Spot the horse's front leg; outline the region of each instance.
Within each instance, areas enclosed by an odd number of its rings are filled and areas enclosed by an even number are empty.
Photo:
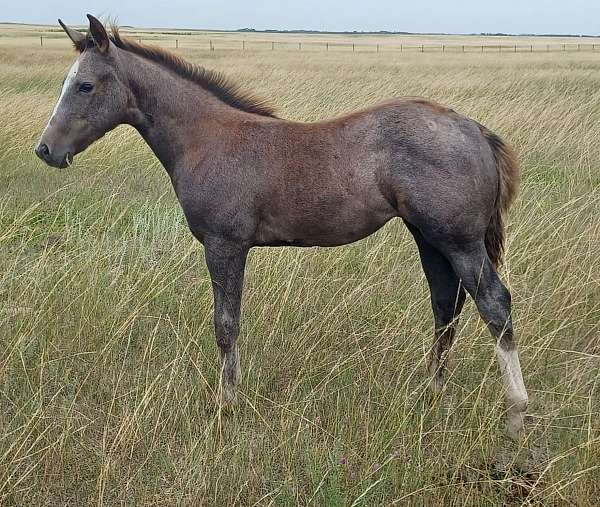
[[[241,379],[240,362],[238,348],[236,341],[238,336],[245,264],[248,252],[248,248],[242,246],[238,243],[220,238],[205,238],[205,255],[212,282],[214,301],[214,323],[216,340],[220,350],[221,363],[220,384],[220,395],[223,403],[229,405],[235,403],[236,393],[236,387]]]

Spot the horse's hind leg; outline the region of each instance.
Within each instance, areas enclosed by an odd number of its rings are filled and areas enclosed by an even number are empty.
[[[405,221],[418,246],[421,261],[429,286],[435,327],[433,347],[430,352],[428,370],[432,377],[431,385],[435,394],[440,393],[444,386],[448,351],[453,342],[459,317],[465,300],[465,291],[448,260],[437,250],[426,241],[418,229]]]
[[[523,429],[524,417],[528,402],[528,396],[523,380],[517,348],[513,335],[513,327],[511,315],[511,297],[509,292],[502,283],[486,252],[483,241],[470,244],[465,246],[451,248],[445,252],[466,289],[475,301],[481,316],[488,326],[491,333],[497,340],[497,356],[505,385],[508,414],[508,423],[507,428],[510,436],[517,437]]]

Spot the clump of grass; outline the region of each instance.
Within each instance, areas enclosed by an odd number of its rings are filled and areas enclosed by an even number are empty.
[[[505,408],[490,336],[470,303],[463,313],[459,338],[451,353],[450,381],[444,399],[430,403],[424,365],[433,334],[428,297],[416,250],[401,223],[392,223],[359,244],[333,249],[258,249],[249,260],[241,341],[243,376],[239,411],[226,416],[215,408],[217,353],[211,326],[212,297],[201,247],[191,239],[167,178],[147,147],[127,128],[118,129],[78,158],[74,168],[62,172],[41,167],[31,149],[48,116],[73,53],[60,47],[24,52],[16,45],[0,49],[0,105],[4,119],[0,128],[0,344],[0,500],[6,504],[277,504],[357,505],[420,504],[502,505],[513,502],[593,505],[600,493],[600,376],[600,282],[597,272],[600,235],[598,86],[596,57],[586,54],[512,55],[390,55],[269,52],[260,53],[185,51],[187,57],[228,73],[280,106],[280,115],[301,120],[316,120],[356,109],[393,95],[423,95],[446,104],[486,124],[517,146],[523,166],[522,192],[510,218],[510,243],[504,277],[511,288],[524,372],[532,400],[525,447],[506,450],[499,422]],[[530,477],[513,472],[522,455]]]

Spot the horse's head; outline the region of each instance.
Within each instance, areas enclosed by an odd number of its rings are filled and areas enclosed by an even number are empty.
[[[70,69],[64,81],[61,93],[52,115],[35,149],[36,154],[50,166],[64,168],[71,164],[74,156],[84,150],[95,141],[124,121],[130,96],[128,88],[121,77],[117,48],[111,41],[103,24],[89,14],[89,31],[87,35],[65,26],[59,19],[59,23],[72,41],[78,53],[77,59]]]

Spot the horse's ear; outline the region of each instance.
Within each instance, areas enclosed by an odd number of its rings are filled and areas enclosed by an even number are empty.
[[[85,45],[86,35],[65,25],[59,18],[58,20],[59,24],[71,40],[78,51],[81,52],[85,49]]]
[[[102,53],[106,53],[109,47],[110,41],[109,37],[105,28],[99,20],[93,16],[87,13],[87,17],[90,23],[89,28],[90,33],[95,43],[98,48]]]

